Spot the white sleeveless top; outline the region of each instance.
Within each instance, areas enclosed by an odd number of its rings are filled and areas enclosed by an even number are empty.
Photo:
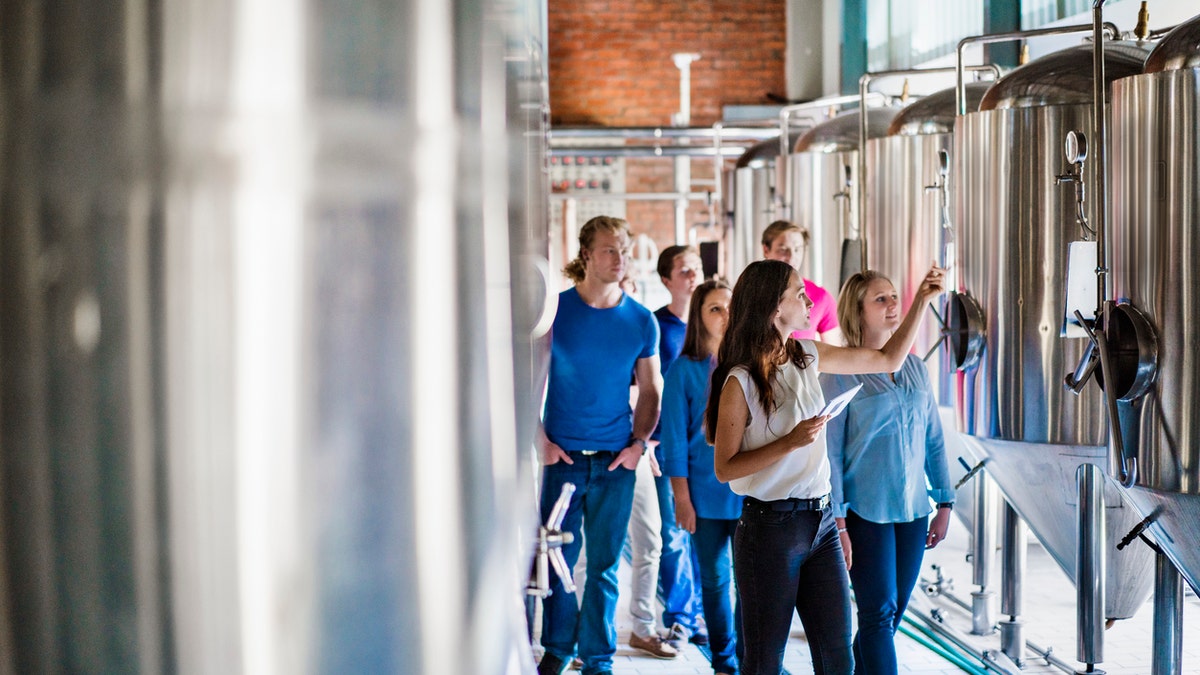
[[[768,415],[761,405],[757,388],[744,365],[732,369],[726,380],[736,379],[741,386],[749,409],[749,417],[739,452],[752,452],[787,434],[801,421],[815,416],[825,404],[818,377],[818,365],[815,345],[809,340],[801,340],[804,351],[813,358],[803,370],[789,361],[778,369],[773,382],[775,401],[779,407]],[[748,476],[731,480],[728,485],[735,493],[765,501],[793,498],[818,498],[830,493],[830,467],[826,450],[826,434],[823,428],[813,443],[792,451],[775,463]]]

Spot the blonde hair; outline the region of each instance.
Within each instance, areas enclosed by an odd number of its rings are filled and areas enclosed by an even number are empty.
[[[837,315],[841,330],[847,347],[861,347],[863,342],[862,312],[863,304],[869,284],[873,281],[882,279],[891,283],[890,279],[875,270],[867,270],[853,275],[846,280],[839,295],[837,305]]]
[[[565,266],[562,271],[572,282],[577,284],[583,281],[586,275],[586,263],[584,257],[584,251],[590,251],[597,232],[607,232],[615,234],[624,233],[628,236],[630,234],[628,224],[624,219],[608,216],[595,216],[587,221],[579,231],[579,252],[576,257]]]

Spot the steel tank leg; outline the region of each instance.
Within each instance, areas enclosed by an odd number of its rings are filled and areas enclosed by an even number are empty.
[[[1006,501],[1003,518],[1001,612],[1008,619],[1000,621],[1001,645],[1002,652],[1020,667],[1023,663],[1023,654],[1025,647],[1023,632],[1024,624],[1019,618],[1023,611],[1023,584],[1026,565],[1027,542],[1025,525],[1012,507]]]
[[[972,635],[986,635],[993,632],[995,623],[993,615],[994,597],[995,593],[990,587],[993,555],[995,548],[993,518],[997,496],[996,490],[992,483],[983,476],[977,476],[975,483],[975,500],[976,514],[973,522],[972,541],[973,584],[979,588],[972,593]]]
[[[1164,554],[1158,553],[1156,557],[1156,569],[1154,598],[1152,675],[1180,675],[1182,671],[1182,631],[1183,589],[1181,576],[1178,571]]]
[[[1078,639],[1077,644],[1077,660],[1087,665],[1083,673],[1102,673],[1094,665],[1103,661],[1103,643],[1105,592],[1105,519],[1103,495],[1104,479],[1103,471],[1094,464],[1082,464],[1077,471],[1078,502],[1077,519],[1078,534],[1076,558],[1077,614]]]

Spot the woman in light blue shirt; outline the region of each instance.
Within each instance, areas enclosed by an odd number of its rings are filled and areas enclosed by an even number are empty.
[[[827,444],[831,468],[831,500],[857,604],[858,632],[854,639],[855,674],[894,675],[898,669],[893,638],[916,582],[925,549],[934,547],[945,537],[954,498],[947,467],[941,426],[926,367],[919,357],[909,353],[899,372],[867,375],[820,375],[826,398],[832,398],[856,386],[863,385],[842,414],[827,423]],[[890,281],[875,271],[854,274],[843,286],[838,302],[838,318],[848,347],[879,347],[886,343],[900,323],[902,315],[898,294]]]
[[[663,453],[663,474],[670,477],[678,526],[691,533],[699,565],[704,617],[708,628],[712,668],[717,675],[727,675],[738,672],[734,613],[730,602],[731,580],[731,542],[742,507],[741,498],[715,477],[713,447],[705,440],[704,417],[708,399],[709,383],[718,349],[727,325],[731,292],[729,284],[713,279],[700,285],[692,295],[682,352],[667,371],[662,406],[660,446]]]

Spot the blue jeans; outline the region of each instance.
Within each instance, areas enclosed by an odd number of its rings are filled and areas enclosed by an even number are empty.
[[[664,609],[662,626],[668,629],[676,622],[693,634],[699,627],[698,616],[703,608],[693,564],[692,542],[689,533],[677,525],[672,487],[668,475],[654,478],[662,521],[662,546],[659,570],[659,591]]]
[[[740,607],[734,608],[731,604],[730,596],[732,577],[731,545],[737,526],[737,520],[711,519],[696,517],[696,530],[692,538],[699,562],[699,572],[705,620],[707,625],[712,657],[711,662],[714,672],[733,673],[738,672],[737,641],[735,628],[740,618]]]
[[[853,563],[850,573],[857,605],[858,631],[853,644],[857,673],[873,675],[896,675],[898,668],[894,637],[918,577],[924,554],[928,523],[925,517],[902,523],[874,523],[863,519],[852,511],[846,517],[846,525],[851,542]]]
[[[850,613],[849,582],[835,521],[828,508],[821,511],[775,511],[762,502],[747,499],[734,537],[734,572],[742,608],[743,675],[779,675],[790,630],[793,608],[799,615],[810,646],[815,675],[851,675],[853,668]]]
[[[618,597],[617,574],[619,556],[628,526],[632,504],[635,472],[621,467],[610,472],[607,468],[617,456],[615,452],[602,452],[589,457],[573,451],[571,457],[575,464],[560,462],[544,467],[540,514],[544,522],[560,493],[563,484],[569,482],[577,486],[561,529],[574,535],[574,541],[562,548],[568,567],[573,568],[580,555],[581,541],[587,541],[586,579],[581,608],[574,594],[567,593],[556,575],[551,575],[551,594],[543,603],[542,643],[548,653],[568,662],[577,652],[583,663],[583,675],[589,675],[610,670],[617,643],[615,613]]]

